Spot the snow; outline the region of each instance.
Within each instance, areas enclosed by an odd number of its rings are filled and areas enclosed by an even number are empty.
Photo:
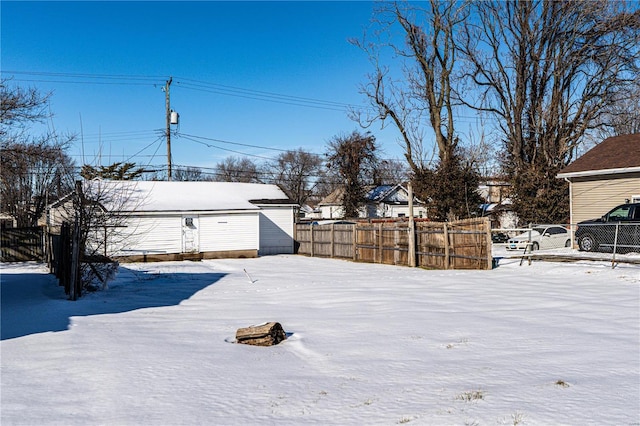
[[[101,194],[114,194],[110,197],[100,196],[105,199],[106,208],[110,210],[163,212],[170,211],[209,211],[232,210],[260,210],[249,200],[286,200],[287,196],[277,185],[225,182],[139,181],[85,181],[85,191]]]
[[[1,425],[235,425],[258,424],[381,425],[404,424],[429,425],[514,424],[631,425],[640,422],[640,267],[599,262],[551,263],[538,261],[520,266],[519,260],[502,258],[498,267],[490,271],[440,271],[284,255],[260,258],[138,264],[124,264],[108,289],[71,302],[41,264],[1,264]],[[290,338],[275,347],[259,347],[233,344],[236,329],[269,321],[280,322]]]

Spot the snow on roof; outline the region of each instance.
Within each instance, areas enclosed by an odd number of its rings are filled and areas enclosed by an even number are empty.
[[[380,185],[371,188],[368,192],[366,196],[367,199],[373,201],[378,201],[384,198],[384,197],[388,192],[396,187],[396,185]]]
[[[100,201],[109,211],[210,211],[233,210],[259,210],[259,207],[252,203],[251,200],[260,200],[260,202],[279,201],[291,204],[284,192],[275,185],[245,183],[223,182],[123,181],[106,181],[94,180],[85,182],[85,192],[99,194]]]

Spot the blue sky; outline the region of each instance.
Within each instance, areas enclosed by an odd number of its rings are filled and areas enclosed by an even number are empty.
[[[359,37],[369,24],[374,5],[370,2],[64,2],[1,2],[1,65],[3,78],[13,77],[15,84],[37,87],[43,93],[52,92],[51,105],[56,131],[76,133],[80,136],[70,151],[76,161],[95,164],[100,154],[102,165],[125,160],[142,164],[166,165],[166,147],[162,133],[165,126],[165,95],[162,88],[171,75],[171,107],[180,114],[179,133],[190,137],[172,136],[173,165],[212,167],[227,156],[249,155],[255,162],[276,156],[282,150],[301,148],[322,154],[329,139],[360,128],[346,114],[347,105],[367,105],[358,88],[372,69],[364,52],[348,43],[350,37]],[[386,158],[400,158],[402,154],[395,129],[376,126],[371,131],[377,137]]]

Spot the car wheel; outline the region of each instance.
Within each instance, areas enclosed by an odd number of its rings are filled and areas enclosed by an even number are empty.
[[[566,247],[571,247],[571,241],[569,238],[567,241],[566,239],[565,246]]]
[[[539,244],[537,242],[533,242],[532,245],[532,251],[535,251],[539,249]]]
[[[590,234],[586,234],[580,238],[579,243],[579,249],[582,251],[590,252],[592,251],[596,251],[598,247],[598,244],[594,237]]]

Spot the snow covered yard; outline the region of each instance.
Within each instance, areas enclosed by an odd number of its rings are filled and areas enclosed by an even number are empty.
[[[277,256],[264,258],[122,265],[117,278],[107,291],[90,294],[75,302],[66,301],[64,293],[42,266],[34,264],[2,264],[1,298],[1,425],[104,425],[372,424],[470,425],[499,424],[638,425],[640,419],[640,267],[621,264],[614,270],[606,263],[544,263],[519,266],[519,261],[503,259],[493,271],[434,271],[295,256]],[[238,328],[267,321],[280,321],[290,338],[273,348],[231,344]]]

